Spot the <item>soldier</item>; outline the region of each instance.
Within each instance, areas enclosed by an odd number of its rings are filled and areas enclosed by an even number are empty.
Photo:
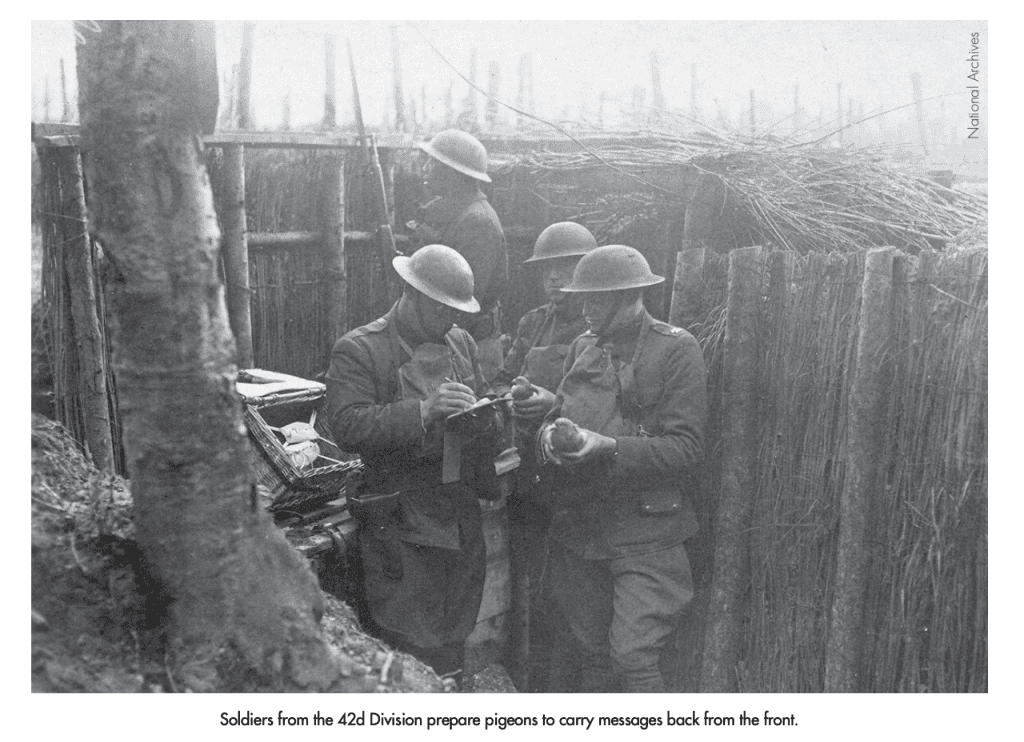
[[[706,371],[700,347],[690,333],[652,318],[643,305],[643,289],[662,282],[637,250],[620,244],[595,248],[581,259],[565,292],[584,294],[583,313],[591,329],[571,344],[555,403],[537,434],[542,457],[555,466],[554,503],[551,528],[553,588],[573,634],[584,648],[581,691],[612,691],[615,675],[626,692],[659,692],[665,689],[657,660],[683,609],[693,597],[693,582],[684,542],[698,530],[690,497],[688,475],[701,459],[706,412]]]
[[[364,465],[362,481],[349,503],[360,525],[360,546],[368,607],[381,639],[418,657],[443,677],[458,678],[463,664],[464,642],[474,628],[483,592],[486,556],[478,497],[493,497],[486,487],[487,466],[493,476],[493,461],[481,435],[479,447],[463,449],[460,480],[443,484],[445,418],[470,408],[487,390],[472,337],[452,323],[459,313],[476,313],[480,307],[473,295],[473,275],[467,261],[450,247],[429,244],[408,257],[394,257],[393,266],[406,283],[403,295],[384,316],[343,336],[335,345],[327,378],[327,412],[338,446],[360,454]]]
[[[458,321],[477,342],[485,378],[492,379],[501,364],[503,352],[501,337],[499,300],[508,283],[508,259],[505,239],[499,219],[480,187],[480,183],[491,183],[487,172],[487,154],[483,145],[471,134],[455,129],[439,132],[430,142],[418,145],[428,156],[425,172],[424,185],[428,200],[424,207],[424,221],[416,226],[412,239],[415,246],[437,243],[453,248],[467,260],[472,270],[475,283],[474,292],[482,310],[474,317],[463,317]]]
[[[571,342],[588,328],[583,316],[581,297],[560,290],[569,283],[576,265],[582,256],[598,245],[595,238],[584,226],[571,222],[560,222],[549,226],[541,232],[535,244],[532,256],[523,263],[538,267],[548,303],[529,312],[521,319],[514,341],[493,384],[499,394],[510,391],[516,379],[525,379],[530,384],[514,396],[513,409],[520,442],[523,462],[517,473],[517,493],[509,502],[513,565],[513,585],[525,614],[526,636],[514,637],[519,642],[529,645],[528,659],[521,671],[520,684],[532,690],[544,689],[546,669],[569,667],[571,663],[559,659],[546,668],[546,660],[558,646],[545,640],[561,622],[553,613],[554,606],[546,585],[541,582],[546,561],[546,538],[550,517],[550,478],[536,466],[532,441],[540,422],[554,404],[556,391],[562,378],[563,364]],[[557,673],[546,690],[564,691],[566,679]]]

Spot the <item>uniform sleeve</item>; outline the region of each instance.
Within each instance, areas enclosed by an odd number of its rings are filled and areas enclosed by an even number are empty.
[[[521,374],[525,361],[526,354],[530,349],[530,339],[533,329],[529,314],[520,319],[515,337],[498,373],[492,383],[494,390],[497,394],[502,395],[510,391],[514,379]]]
[[[379,388],[377,384],[386,384],[389,374],[375,368],[371,352],[365,345],[350,337],[343,337],[335,344],[326,380],[328,419],[337,445],[343,450],[360,453],[410,446],[422,443],[424,435],[420,417],[419,400],[410,400],[382,403],[388,392]]]
[[[650,437],[617,437],[617,455],[615,461],[615,477],[622,482],[635,482],[643,478],[670,478],[695,465],[702,459],[707,410],[706,370],[701,349],[693,336],[685,335],[678,338],[667,348],[664,364],[664,390],[658,402],[658,434]]]

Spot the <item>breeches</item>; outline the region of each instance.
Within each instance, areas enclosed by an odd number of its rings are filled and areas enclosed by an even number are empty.
[[[395,539],[401,558],[401,578],[395,579],[385,572],[381,552],[364,538],[361,542],[366,595],[372,617],[381,628],[401,637],[404,642],[417,647],[433,648],[464,641],[474,629],[482,598],[486,568],[486,550],[482,531],[477,527],[462,535],[462,546],[459,550],[422,546]]]
[[[619,676],[656,673],[661,650],[675,627],[679,614],[692,599],[694,592],[692,575],[684,546],[680,545],[648,554],[597,560],[585,560],[557,543],[552,546],[552,578],[554,591],[574,636],[592,658],[610,657],[612,667]]]

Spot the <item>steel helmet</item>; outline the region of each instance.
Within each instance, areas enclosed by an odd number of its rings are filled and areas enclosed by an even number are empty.
[[[549,226],[542,231],[535,244],[532,255],[524,264],[559,258],[585,255],[591,250],[597,247],[596,240],[589,230],[579,224],[572,222],[559,222]]]
[[[418,249],[410,256],[396,256],[392,261],[394,268],[407,283],[427,296],[447,306],[469,313],[476,313],[480,311],[479,304],[473,295],[474,281],[470,265],[461,254],[449,247],[437,244],[431,244]]]
[[[664,277],[653,274],[646,259],[637,249],[623,245],[608,245],[593,249],[581,258],[574,271],[572,279],[568,286],[563,287],[562,291],[568,293],[602,292],[641,288],[656,285],[664,281]]]
[[[490,183],[491,179],[487,174],[487,153],[481,142],[467,132],[456,129],[448,129],[437,134],[427,143],[420,143],[418,146],[431,157],[463,174],[484,182]]]

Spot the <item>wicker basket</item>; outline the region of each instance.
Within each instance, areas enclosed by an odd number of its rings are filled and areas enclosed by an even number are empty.
[[[305,512],[344,495],[346,481],[350,475],[361,470],[362,464],[358,457],[342,451],[331,441],[320,414],[325,392],[325,385],[295,377],[253,369],[239,372],[242,379],[272,379],[268,384],[239,383],[238,387],[245,403],[244,417],[252,443],[250,464],[257,477],[257,482],[268,490],[274,500],[268,509],[275,514],[284,511]],[[310,468],[300,469],[296,467],[272,428],[298,421],[307,422],[316,415],[314,426],[321,437],[317,442],[321,452]]]

